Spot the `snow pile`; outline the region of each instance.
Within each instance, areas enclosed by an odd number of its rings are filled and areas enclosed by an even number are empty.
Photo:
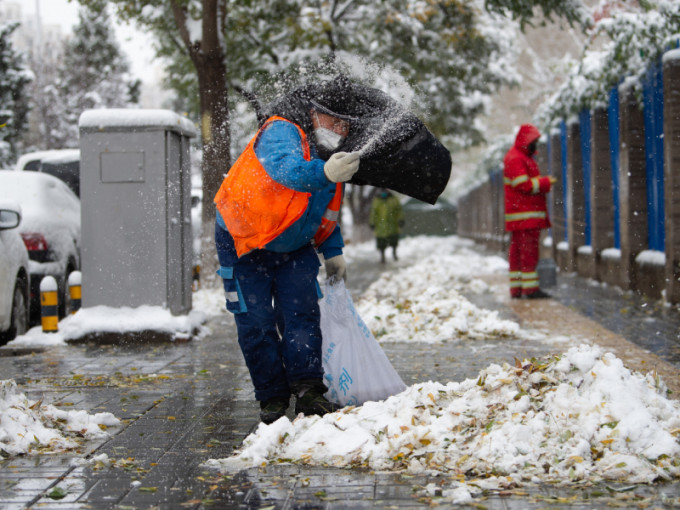
[[[437,342],[454,340],[463,337],[480,340],[502,336],[515,336],[519,331],[519,326],[513,321],[500,319],[497,312],[478,308],[463,296],[459,292],[488,292],[488,285],[482,280],[470,276],[473,271],[474,276],[507,273],[507,262],[498,256],[480,256],[457,237],[447,238],[416,237],[410,240],[407,252],[413,260],[410,265],[395,272],[383,273],[381,277],[371,285],[356,303],[357,310],[377,339],[382,342]]]
[[[175,340],[190,338],[197,330],[201,335],[201,325],[206,319],[206,314],[196,309],[187,315],[173,316],[168,309],[158,306],[150,306],[146,305],[135,308],[98,306],[79,309],[75,314],[64,318],[58,323],[59,331],[55,333],[43,333],[41,326],[32,327],[26,334],[17,337],[7,344],[11,347],[25,347],[48,346],[63,344],[70,340],[76,340],[90,334],[114,333],[118,334],[151,331],[170,334]]]
[[[558,482],[612,480],[636,483],[680,477],[680,402],[666,399],[663,383],[651,375],[644,376],[625,368],[621,360],[597,347],[582,345],[556,357],[518,361],[514,366],[493,364],[481,371],[478,378],[444,384],[434,382],[420,383],[384,401],[367,403],[358,408],[351,407],[323,417],[300,417],[291,422],[285,417],[270,425],[262,425],[244,441],[243,448],[231,458],[208,461],[207,465],[223,472],[281,462],[289,462],[321,466],[351,467],[433,474],[440,473],[481,477],[486,488],[501,488],[529,482]]]
[[[84,411],[63,411],[51,405],[42,404],[42,401],[32,401],[19,391],[14,380],[2,380],[0,384],[0,455],[4,457],[24,454],[47,453],[71,449],[80,446],[76,438],[95,439],[107,437],[106,427],[119,425],[119,420],[109,412],[91,415]]]
[[[219,288],[211,289],[202,288],[193,293],[192,298],[192,303],[193,309],[202,312],[208,317],[223,315],[225,315],[232,318],[232,314],[227,312],[226,307],[226,300],[224,291],[221,282],[218,284]]]

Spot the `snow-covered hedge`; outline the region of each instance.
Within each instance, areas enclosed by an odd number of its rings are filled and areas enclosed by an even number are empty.
[[[536,115],[538,125],[549,125],[578,113],[584,108],[590,108],[607,105],[609,91],[624,78],[631,78],[635,80],[636,88],[641,89],[641,81],[651,65],[658,63],[664,51],[677,46],[680,39],[680,3],[675,0],[660,0],[652,2],[640,2],[644,6],[637,10],[618,10],[603,18],[593,28],[580,61],[574,64],[569,75],[560,88],[545,102],[539,108]]]

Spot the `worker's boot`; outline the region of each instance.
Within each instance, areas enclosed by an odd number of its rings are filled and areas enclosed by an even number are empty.
[[[284,416],[289,406],[289,398],[279,397],[276,397],[260,403],[261,410],[260,413],[260,420],[266,424],[270,424]]]
[[[523,298],[528,299],[544,299],[551,298],[551,295],[539,289],[529,294],[524,294]]]
[[[326,387],[320,379],[313,379],[309,380],[303,380],[292,384],[291,386],[296,397],[295,414],[303,413],[305,415],[324,415],[338,410],[342,407],[327,400],[323,395],[328,391]]]

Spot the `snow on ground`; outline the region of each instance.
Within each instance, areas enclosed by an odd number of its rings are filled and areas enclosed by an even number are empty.
[[[124,307],[118,308],[102,306],[79,309],[75,314],[67,316],[58,323],[58,331],[53,333],[43,333],[41,326],[35,326],[23,335],[18,336],[6,345],[13,348],[34,347],[46,347],[64,344],[70,340],[75,340],[89,334],[104,333],[128,333],[146,331],[150,330],[170,334],[175,339],[182,339],[190,337],[198,329],[200,337],[201,325],[206,319],[206,313],[199,309],[195,309],[187,315],[173,316],[168,309],[157,306],[143,306],[135,308]]]
[[[289,462],[319,466],[354,467],[411,473],[446,474],[458,478],[443,494],[455,501],[464,501],[480,488],[495,489],[539,482],[569,483],[580,480],[594,481],[607,480],[637,483],[680,477],[680,403],[666,398],[663,383],[650,375],[644,376],[626,369],[620,359],[596,346],[581,345],[570,349],[563,355],[549,358],[519,361],[513,366],[493,364],[481,371],[478,378],[444,384],[433,382],[415,384],[403,392],[380,402],[370,402],[321,417],[299,417],[292,422],[284,417],[270,425],[262,425],[244,441],[242,449],[230,458],[209,460],[206,465],[227,472],[279,462]],[[480,477],[463,483],[465,476]]]
[[[244,441],[243,448],[230,458],[209,460],[206,465],[224,472],[282,462],[432,474],[443,473],[454,477],[442,494],[455,503],[463,503],[482,491],[531,483],[612,480],[635,483],[680,477],[680,403],[667,399],[665,385],[658,378],[629,371],[618,358],[596,346],[582,345],[553,358],[518,361],[514,366],[491,364],[474,379],[444,384],[436,382],[418,383],[382,402],[370,402],[321,417],[282,418],[272,425],[262,425]],[[520,333],[516,323],[499,319],[495,313],[475,307],[459,292],[487,292],[490,288],[476,276],[507,272],[507,263],[497,256],[485,257],[471,249],[472,243],[454,237],[442,238],[417,237],[404,240],[399,247],[401,269],[381,275],[356,303],[361,316],[381,341],[456,341],[462,337],[477,340]],[[360,257],[376,257],[372,242],[347,248],[348,265]],[[552,343],[572,341],[561,337]]]
[[[106,428],[119,425],[119,420],[110,413],[97,413],[93,415],[81,410],[65,411],[39,401],[28,400],[13,380],[0,381],[0,453],[3,457],[25,454],[52,453],[80,447],[79,438],[96,439],[108,436]]]
[[[441,494],[455,503],[466,502],[483,490],[539,482],[558,482],[612,480],[639,483],[680,476],[680,403],[666,398],[664,383],[652,375],[635,374],[624,367],[620,359],[596,346],[581,345],[553,358],[518,361],[514,366],[493,364],[481,371],[477,378],[445,384],[430,382],[416,384],[384,401],[350,407],[323,417],[300,417],[291,422],[285,417],[270,425],[262,425],[244,441],[243,448],[230,458],[209,460],[207,465],[226,472],[280,462],[356,467],[414,473],[444,473],[452,476]],[[356,302],[361,316],[382,341],[458,341],[461,337],[474,340],[519,334],[519,326],[471,304],[461,293],[490,291],[478,275],[506,273],[508,264],[500,257],[480,255],[472,249],[474,243],[456,238],[415,237],[403,240],[399,247],[400,259],[395,270],[386,273]],[[12,381],[0,381],[0,447],[11,455],[36,451],[42,448],[69,448],[73,443],[73,430],[85,435],[103,432],[101,427],[118,423],[108,412],[92,416],[82,411],[66,412],[25,399]],[[224,313],[222,290],[203,290],[194,294],[194,313],[176,318],[161,309],[83,309],[60,323],[60,333],[45,336],[35,328],[11,343],[17,346],[28,340],[58,343],[104,327],[118,331],[145,328],[187,332],[201,324],[206,317]],[[361,257],[376,257],[373,242],[347,247],[348,266]]]
[[[404,240],[399,247],[409,260],[409,264],[394,272],[386,272],[368,288],[356,304],[357,310],[377,339],[382,342],[428,342],[457,341],[463,338],[479,340],[516,335],[520,331],[517,323],[499,318],[497,312],[479,308],[463,296],[461,292],[483,293],[489,291],[488,285],[477,277],[488,274],[507,274],[507,261],[497,256],[483,256],[469,248],[473,244],[456,237],[443,238],[420,236]]]

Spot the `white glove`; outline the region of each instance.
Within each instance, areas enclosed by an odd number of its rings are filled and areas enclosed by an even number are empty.
[[[338,282],[341,278],[346,280],[346,263],[343,255],[338,255],[325,260],[325,268],[327,276],[331,284]]]
[[[340,152],[334,153],[324,165],[324,172],[329,181],[334,182],[347,182],[356,173],[359,167],[360,157],[360,151],[348,153],[346,152]]]

